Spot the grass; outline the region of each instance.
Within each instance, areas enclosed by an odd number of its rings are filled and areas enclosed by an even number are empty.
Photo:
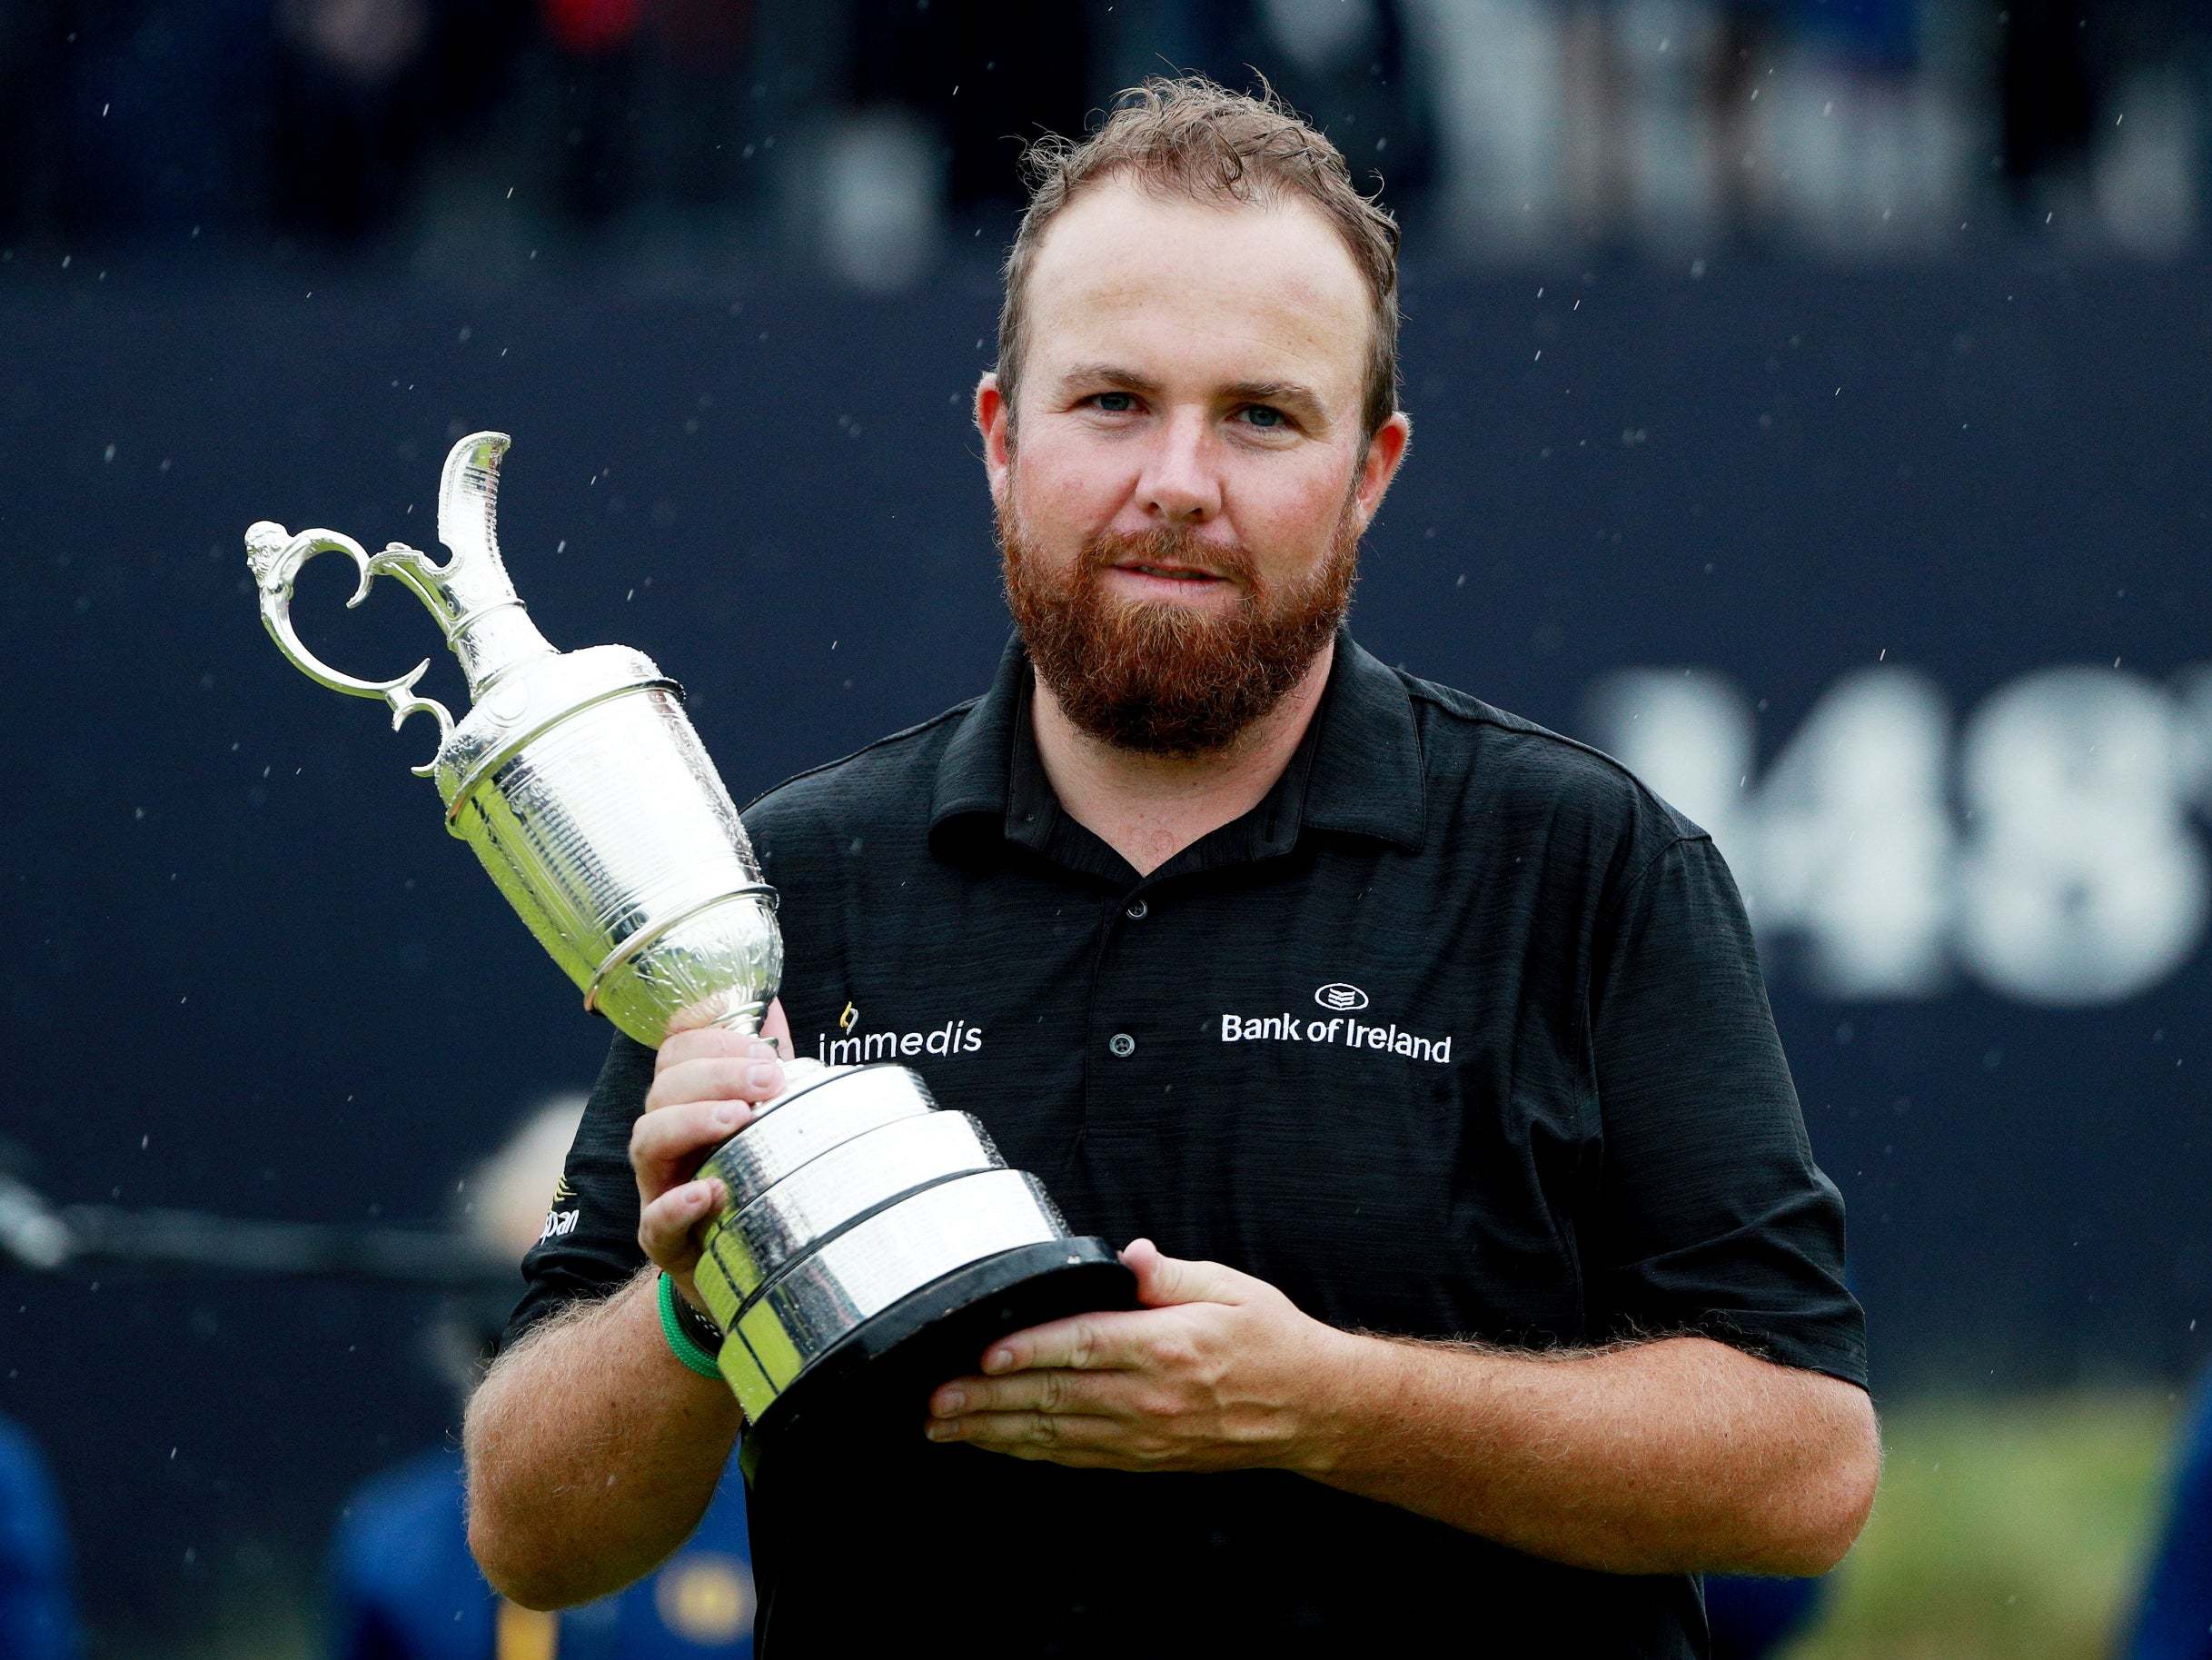
[[[1825,1619],[1790,1651],[1788,1660],[2098,1660],[2113,1655],[2158,1525],[2179,1405],[2167,1392],[2086,1393],[2050,1397],[1927,1401],[1885,1416],[1886,1469],[1874,1516],[1850,1557],[1833,1577]]]

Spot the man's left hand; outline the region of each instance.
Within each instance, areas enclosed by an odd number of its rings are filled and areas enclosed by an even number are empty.
[[[1326,1464],[1327,1415],[1322,1407],[1349,1337],[1304,1314],[1275,1287],[1217,1263],[1170,1258],[1141,1238],[1120,1254],[1136,1277],[1139,1310],[1080,1316],[1017,1332],[994,1344],[983,1359],[983,1375],[955,1379],[930,1397],[929,1437],[1076,1467],[1181,1471],[1265,1467],[1314,1468]]]

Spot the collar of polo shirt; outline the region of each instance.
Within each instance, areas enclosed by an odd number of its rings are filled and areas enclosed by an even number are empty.
[[[1329,681],[1299,748],[1266,798],[1243,820],[1255,839],[1243,856],[1258,859],[1287,853],[1308,830],[1369,837],[1416,851],[1423,843],[1426,819],[1422,750],[1411,699],[1398,676],[1340,630]],[[1010,639],[989,690],[965,712],[944,753],[936,780],[929,829],[931,850],[942,855],[1007,840],[1042,852],[1063,816],[1045,775],[1030,724],[1031,668],[1017,634]]]

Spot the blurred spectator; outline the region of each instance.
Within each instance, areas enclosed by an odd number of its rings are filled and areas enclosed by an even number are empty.
[[[1780,210],[1781,186],[1771,132],[1774,104],[1771,95],[1763,111],[1759,100],[1772,92],[1777,62],[1780,0],[1721,0],[1703,78],[1702,136],[1707,189],[1723,240],[1743,246],[1766,242]]]
[[[422,67],[432,33],[426,0],[281,0],[276,11],[279,88],[272,141],[275,214],[281,224],[350,240],[388,224],[412,175],[428,126]]]
[[[2122,1652],[2125,1660],[2212,1660],[2212,1377],[2200,1385],[2194,1408],[2182,1426],[2167,1514]]]
[[[1621,34],[1619,0],[1562,0],[1558,28],[1559,68],[1560,189],[1562,210],[1572,235],[1602,248],[1626,239],[1636,214],[1638,190],[1631,125],[1635,97]]]
[[[269,88],[268,149],[272,217],[280,228],[351,243],[394,230],[416,198],[435,143],[468,131],[502,99],[510,66],[529,35],[524,0],[277,0],[273,10],[275,54]]]
[[[2088,11],[2076,0],[2014,0],[1999,16],[2001,34],[1998,69],[2003,169],[2016,212],[2025,220],[2042,221],[2056,191],[2085,196],[2091,134],[2097,124],[2098,100],[2091,72]]]
[[[504,1602],[482,1579],[467,1547],[462,1456],[451,1446],[431,1449],[363,1484],[342,1511],[332,1554],[332,1660],[669,1660],[749,1655],[753,1602],[741,1481],[732,1469],[690,1540],[654,1574],[612,1596],[552,1615]],[[464,1229],[475,1240],[515,1262],[540,1234],[582,1108],[582,1098],[563,1098],[539,1110],[462,1185]],[[433,1333],[433,1358],[461,1392],[472,1384],[505,1322],[511,1299],[451,1308]],[[0,1642],[0,1653],[14,1660],[17,1651]]]
[[[67,1585],[67,1552],[61,1512],[44,1466],[29,1438],[13,1424],[0,1418],[0,1655],[10,1660],[64,1660],[78,1652],[74,1619]]]
[[[1807,1630],[1823,1597],[1825,1581],[1817,1579],[1781,1579],[1735,1576],[1710,1576],[1704,1583],[1712,1660],[1763,1660],[1781,1652],[1786,1644]]]
[[[1407,219],[1437,204],[1464,253],[1542,259],[1560,245],[1662,252],[1803,236],[1814,252],[1947,251],[1992,184],[2028,233],[2054,221],[2070,246],[2171,257],[2212,224],[2212,61],[2202,0],[1105,0],[1041,8],[1009,0],[843,0],[779,9],[750,0],[19,0],[0,9],[0,239],[165,238],[276,230],[457,272],[501,272],[545,242],[611,254],[657,283],[761,247],[819,258],[846,281],[890,291],[920,279],[947,247],[999,242],[1011,219],[1017,146],[1043,130],[1070,133],[1145,73],[1190,68],[1241,86],[1262,75],[1332,134],[1359,175],[1382,173]]]

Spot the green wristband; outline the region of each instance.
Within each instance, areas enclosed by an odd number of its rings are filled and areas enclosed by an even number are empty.
[[[661,1327],[670,1348],[677,1359],[689,1369],[701,1377],[718,1379],[722,1376],[716,1358],[699,1345],[686,1327],[678,1306],[679,1294],[673,1281],[665,1272],[660,1275],[658,1297]]]

